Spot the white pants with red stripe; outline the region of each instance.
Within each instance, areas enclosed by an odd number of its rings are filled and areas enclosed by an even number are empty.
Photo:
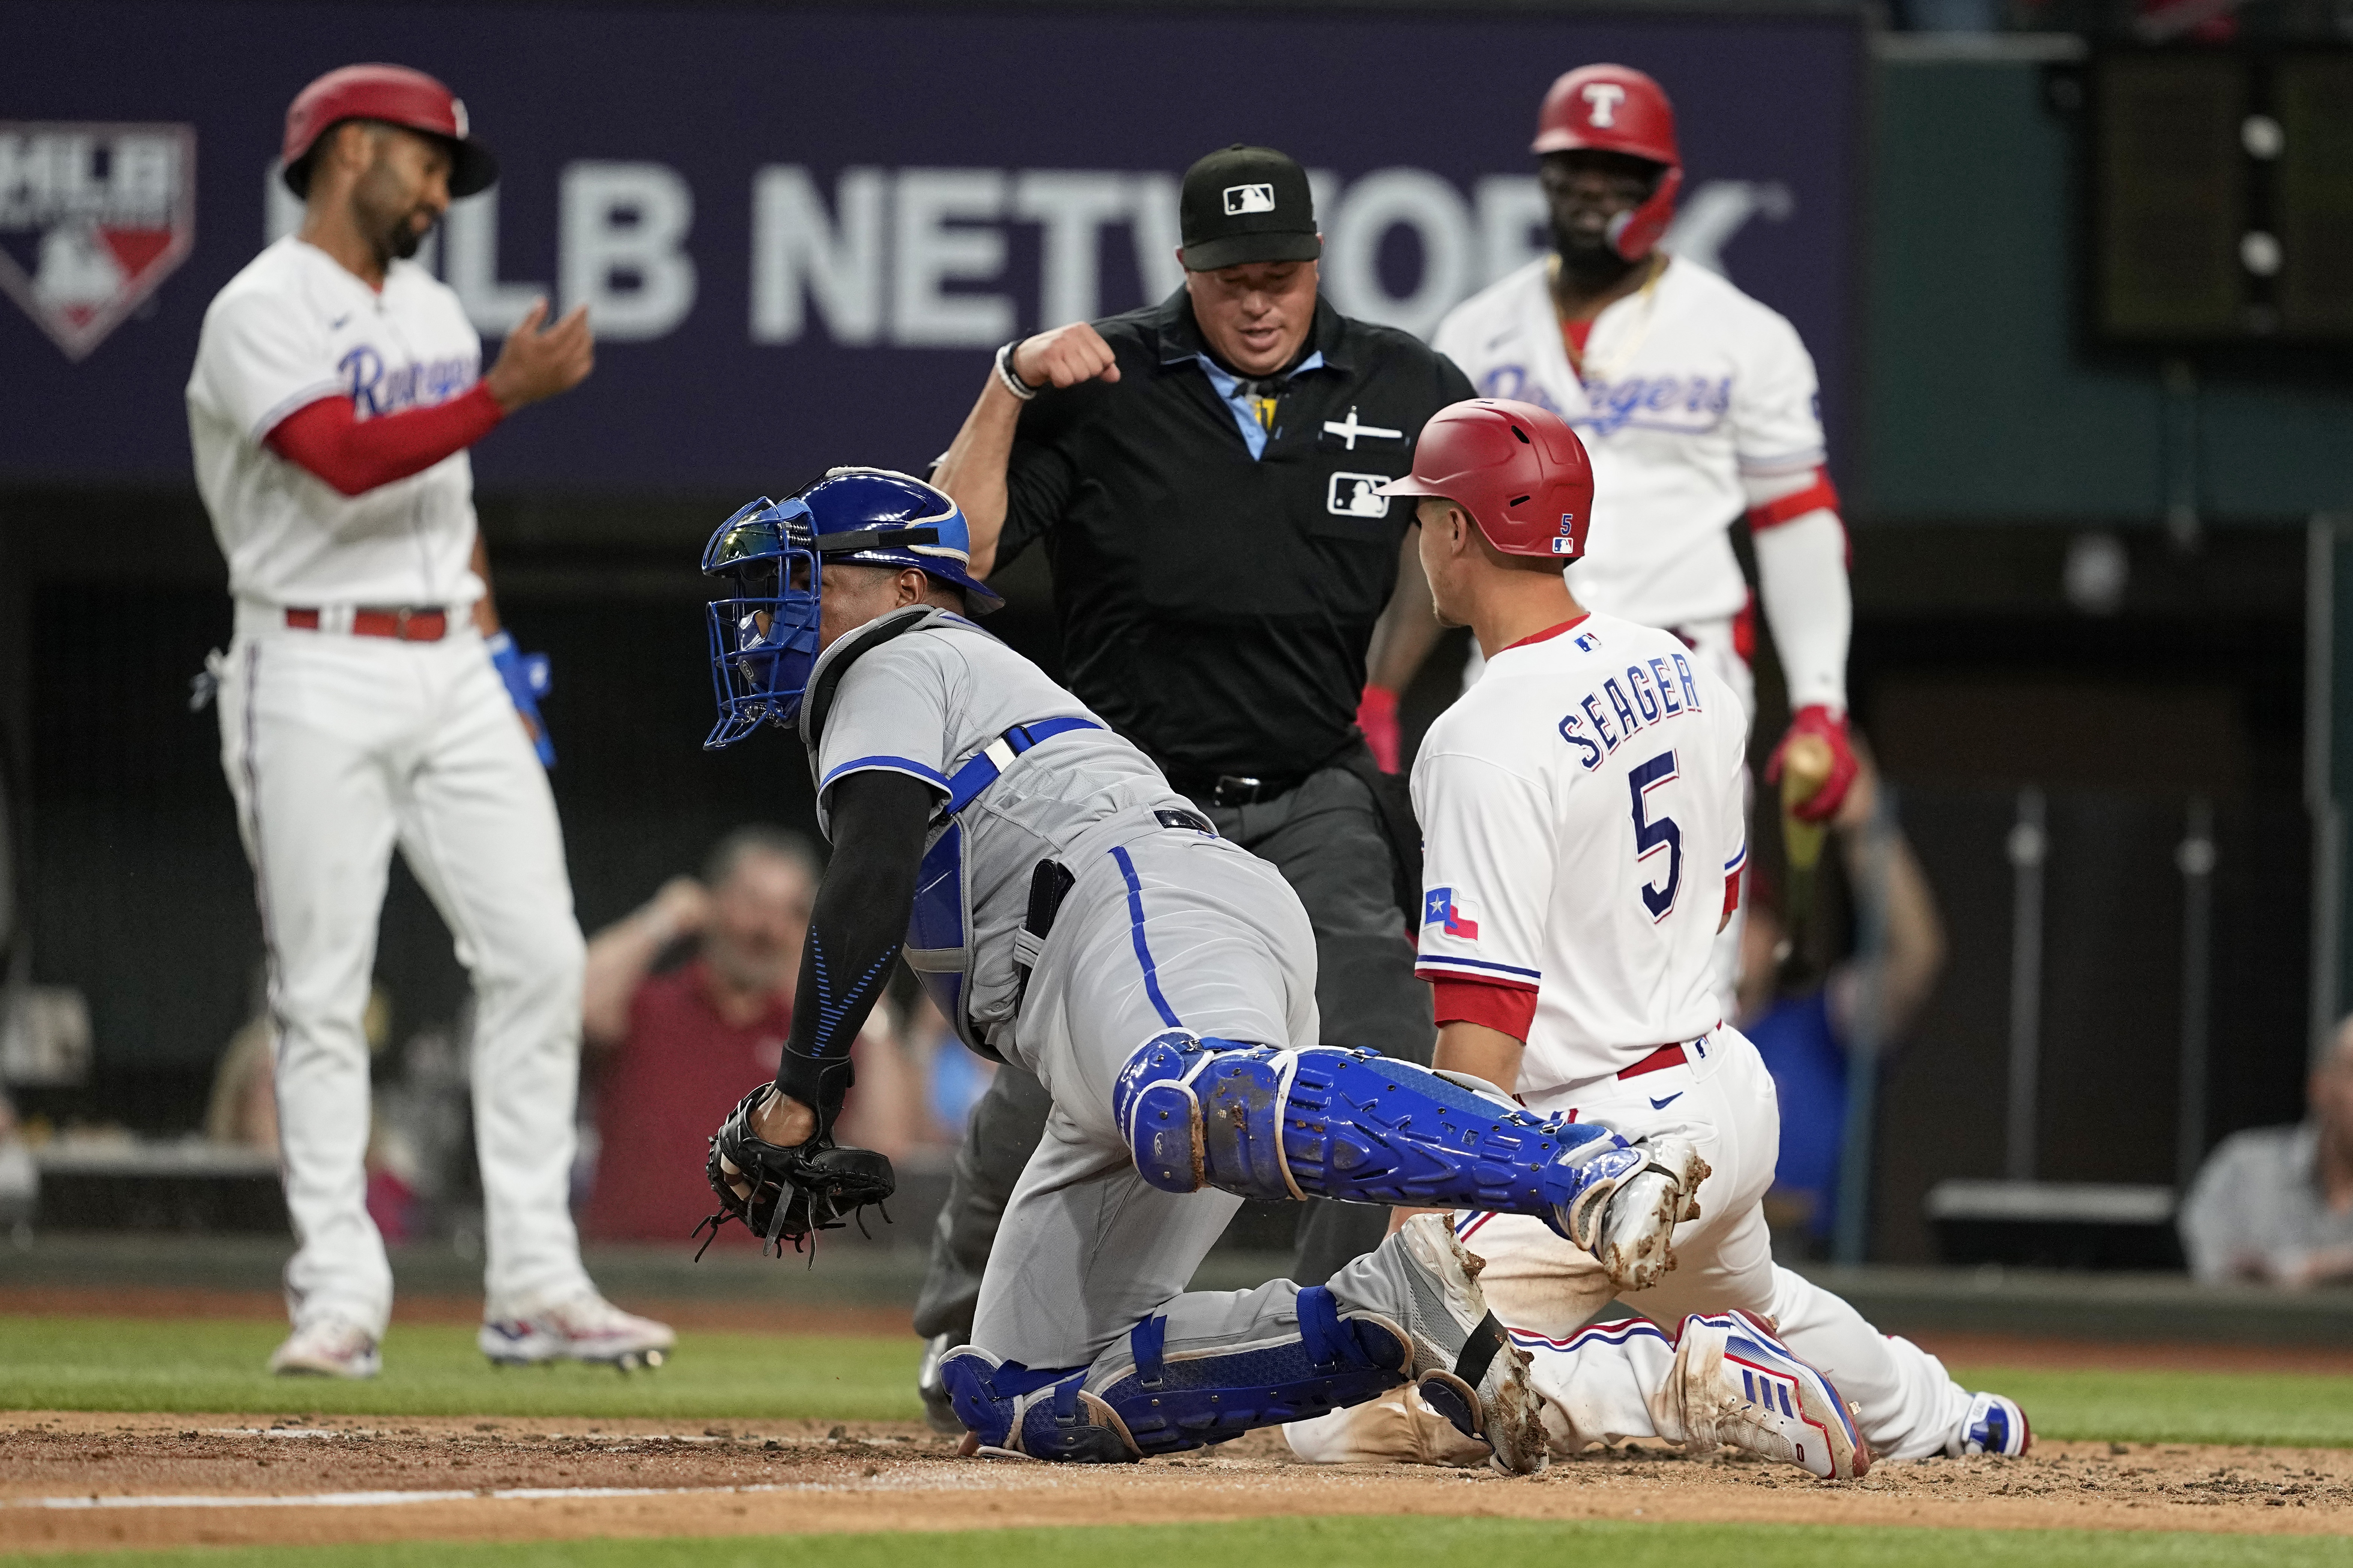
[[[1654,1288],[1619,1298],[1595,1258],[1528,1215],[1457,1214],[1456,1232],[1486,1264],[1480,1281],[1490,1307],[1532,1359],[1532,1378],[1555,1409],[1546,1418],[1558,1453],[1572,1454],[1593,1443],[1654,1436],[1679,1442],[1681,1432],[1659,1429],[1674,1333],[1688,1314],[1742,1308],[1774,1320],[1784,1344],[1823,1373],[1859,1413],[1858,1426],[1879,1457],[1915,1459],[1939,1451],[1968,1409],[1969,1394],[1948,1378],[1939,1362],[1905,1340],[1880,1334],[1846,1301],[1773,1262],[1761,1203],[1778,1160],[1778,1109],[1773,1083],[1755,1048],[1736,1028],[1722,1026],[1686,1047],[1683,1064],[1526,1097],[1531,1109],[1606,1124],[1629,1139],[1670,1134],[1691,1141],[1712,1169],[1697,1194],[1701,1216],[1675,1228],[1676,1268]],[[1345,1411],[1285,1429],[1303,1458],[1411,1458],[1411,1447],[1375,1430],[1398,1424],[1395,1409],[1382,1416]],[[1385,1456],[1367,1451],[1377,1440],[1390,1443]]]
[[[587,1286],[567,1205],[578,1072],[583,952],[550,785],[471,621],[452,616],[450,635],[432,644],[285,628],[280,613],[243,605],[218,698],[223,763],[255,878],[269,963],[282,1174],[299,1248],[285,1271],[290,1311],[298,1325],[331,1314],[380,1335],[389,1314],[393,1284],[383,1242],[364,1205],[371,1106],[369,1053],[362,1026],[391,853],[396,845],[451,931],[477,996],[470,1059],[478,1154],[486,1204],[486,1290],[499,1311],[518,1310]]]

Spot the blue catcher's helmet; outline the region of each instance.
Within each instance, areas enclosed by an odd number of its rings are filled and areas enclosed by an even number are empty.
[[[927,483],[889,469],[839,467],[781,503],[762,498],[739,510],[713,533],[702,560],[704,574],[727,580],[733,592],[708,604],[707,611],[719,717],[704,745],[712,750],[733,744],[768,720],[788,727],[795,723],[818,657],[823,563],[829,561],[889,568],[913,567],[964,591],[968,610],[982,615],[1000,607],[1003,600],[969,573],[969,530],[954,499]]]

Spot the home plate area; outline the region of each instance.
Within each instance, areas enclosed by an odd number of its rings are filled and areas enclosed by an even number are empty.
[[[1794,1470],[1730,1457],[1698,1460],[1640,1447],[1556,1463],[1538,1479],[1510,1479],[1484,1470],[1379,1465],[1314,1468],[1294,1461],[1275,1434],[1260,1434],[1209,1452],[1123,1467],[1080,1468],[959,1458],[955,1443],[912,1423],[764,1422],[679,1428],[648,1421],[121,1415],[28,1411],[1,1417],[0,1552],[205,1543],[296,1544],[435,1538],[519,1541],[600,1536],[913,1531],[1044,1525],[1179,1523],[1289,1515],[1410,1514],[1535,1519],[2353,1534],[2353,1454],[2344,1450],[2111,1443],[2042,1443],[2025,1458],[1883,1464],[1861,1483],[1822,1483]]]

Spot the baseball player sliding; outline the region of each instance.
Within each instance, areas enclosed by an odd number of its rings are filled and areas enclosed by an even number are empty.
[[[1683,179],[1672,105],[1656,80],[1629,67],[1592,64],[1561,76],[1542,103],[1535,142],[1556,248],[1461,304],[1440,324],[1433,345],[1460,364],[1482,396],[1524,400],[1559,415],[1578,431],[1591,458],[1599,500],[1585,553],[1569,567],[1569,584],[1582,604],[1635,623],[1672,631],[1753,710],[1753,606],[1728,531],[1745,516],[1753,535],[1763,607],[1779,657],[1794,718],[1767,770],[1776,780],[1792,736],[1818,736],[1831,754],[1822,784],[1797,805],[1804,821],[1828,821],[1856,769],[1847,735],[1845,668],[1852,618],[1845,532],[1828,471],[1813,362],[1788,321],[1718,275],[1658,250]],[[1726,941],[1716,958],[1727,996],[1736,975],[1737,942]]]
[[[1515,1342],[1529,1352],[1556,1452],[1630,1436],[1687,1437],[1655,1394],[1680,1347],[1666,1330],[1694,1313],[1724,1314],[1746,1341],[1761,1319],[1853,1400],[1862,1441],[1882,1457],[2022,1452],[2030,1439],[2024,1415],[2010,1399],[1962,1390],[1917,1346],[1879,1334],[1846,1302],[1774,1264],[1761,1206],[1778,1153],[1776,1089],[1753,1045],[1722,1020],[1710,950],[1735,909],[1746,852],[1745,714],[1734,689],[1675,635],[1584,608],[1560,570],[1582,555],[1596,486],[1585,449],[1562,418],[1527,403],[1482,399],[1449,407],[1426,426],[1409,475],[1383,492],[1416,498],[1420,554],[1441,622],[1470,626],[1489,659],[1482,678],[1432,726],[1418,755],[1411,784],[1426,841],[1425,901],[1417,969],[1436,992],[1437,1068],[1510,1089],[1535,1113],[1577,1125],[1599,1121],[1645,1146],[1692,1146],[1708,1169],[1695,1218],[1675,1232],[1676,1269],[1630,1284],[1526,1217],[1466,1204],[1451,1215],[1457,1234],[1488,1260],[1482,1285]],[[1312,1458],[1414,1458],[1397,1420],[1352,1426],[1349,1413],[1292,1428],[1293,1447]],[[1816,1443],[1853,1441],[1836,1403],[1805,1413]],[[1614,1297],[1651,1321],[1587,1327]]]
[[[436,79],[396,66],[364,65],[332,71],[303,89],[287,112],[283,177],[306,205],[301,231],[270,246],[226,286],[208,309],[186,394],[198,484],[229,567],[236,637],[218,674],[223,763],[255,878],[269,963],[283,1176],[299,1247],[285,1275],[293,1331],[270,1358],[273,1371],[365,1378],[377,1372],[393,1285],[382,1241],[363,1203],[370,1072],[361,1026],[390,852],[396,843],[450,927],[475,988],[474,1111],[487,1222],[485,1353],[495,1362],[658,1362],[674,1341],[667,1326],[621,1312],[599,1297],[582,1267],[566,1195],[574,1152],[583,956],[545,763],[554,754],[536,709],[545,663],[519,655],[492,608],[466,450],[520,406],[567,391],[590,373],[593,342],[582,310],[544,330],[536,306],[482,376],[480,342],[453,292],[409,259],[452,198],[486,188],[497,174],[491,154],[470,138],[464,107]]]
[[[1704,1166],[1673,1138],[1632,1146],[1595,1122],[1532,1114],[1486,1087],[1318,1039],[1314,934],[1298,897],[1271,866],[1224,839],[1136,747],[965,616],[999,603],[969,572],[969,531],[955,501],[925,483],[883,470],[841,468],[783,503],[752,502],[712,536],[703,567],[727,585],[709,612],[721,714],[709,744],[730,745],[769,721],[797,727],[833,855],[816,902],[792,1026],[776,1083],[753,1089],[714,1139],[709,1171],[724,1215],[796,1245],[851,1205],[888,1195],[892,1178],[881,1156],[833,1145],[828,1131],[849,1086],[849,1046],[902,952],[967,1045],[1034,1073],[1054,1102],[1044,1137],[1015,1186],[984,1274],[972,1342],[942,1358],[942,1378],[975,1446],[1052,1459],[1113,1462],[1201,1447],[1405,1387],[1507,1471],[1541,1468],[1547,1445],[1524,1363],[1482,1301],[1477,1263],[1440,1215],[1421,1214],[1321,1285],[1199,1293],[1184,1288],[1245,1197],[1455,1205],[1514,1214],[1630,1283],[1668,1267],[1667,1237]],[[1784,1405],[1742,1395],[1721,1335],[1686,1334],[1716,1353],[1655,1369],[1658,1399],[1761,1451],[1794,1458],[1799,1416],[1836,1426],[1837,1394],[1753,1324],[1737,1324],[1741,1353],[1775,1380]]]

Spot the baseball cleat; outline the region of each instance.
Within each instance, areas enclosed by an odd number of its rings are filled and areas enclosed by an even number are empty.
[[[1868,1472],[1873,1458],[1849,1408],[1823,1373],[1793,1354],[1755,1315],[1737,1311],[1686,1317],[1677,1336],[1674,1395],[1682,1403],[1686,1452],[1704,1456],[1725,1445],[1776,1461],[1795,1464],[1821,1479],[1857,1479]]]
[[[923,1405],[926,1422],[934,1431],[952,1436],[965,1433],[966,1428],[955,1414],[939,1365],[944,1356],[962,1342],[954,1333],[943,1332],[927,1339],[919,1369],[917,1391]]]
[[[370,1331],[340,1318],[322,1318],[297,1328],[273,1352],[268,1364],[271,1373],[281,1375],[318,1375],[358,1380],[376,1377],[381,1366],[378,1341]]]
[[[561,1359],[611,1365],[623,1372],[660,1366],[675,1344],[675,1333],[668,1325],[625,1312],[591,1289],[544,1305],[528,1313],[491,1316],[483,1322],[478,1339],[480,1349],[493,1364],[503,1366],[539,1364]]]
[[[1967,1413],[1946,1440],[1945,1452],[1950,1458],[1978,1456],[2016,1457],[2026,1453],[2033,1442],[2030,1425],[2021,1406],[2007,1396],[1981,1392],[1974,1394]]]
[[[1476,1278],[1484,1263],[1464,1248],[1444,1215],[1426,1212],[1409,1220],[1393,1239],[1409,1266],[1410,1300],[1405,1329],[1410,1344],[1412,1384],[1423,1402],[1463,1434],[1487,1443],[1494,1468],[1506,1473],[1531,1474],[1543,1470],[1550,1458],[1541,1418],[1541,1401],[1526,1375],[1527,1360],[1487,1308]]]

